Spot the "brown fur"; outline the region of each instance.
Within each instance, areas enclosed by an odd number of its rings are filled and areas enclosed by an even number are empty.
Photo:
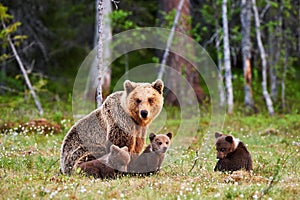
[[[244,169],[248,171],[252,170],[252,160],[251,156],[246,147],[241,141],[239,141],[232,136],[231,135],[227,135],[217,132],[215,134],[216,141],[217,159],[219,159],[214,169],[214,171],[235,171],[239,170]]]
[[[110,153],[107,154],[98,159],[92,160],[85,162],[75,164],[74,168],[77,169],[75,170],[80,169],[80,171],[88,176],[92,176],[95,178],[115,178],[119,172],[126,172],[127,170],[127,165],[129,164],[130,160],[130,155],[127,147],[124,147],[120,148],[114,145],[111,145],[110,149]]]
[[[164,159],[165,155],[165,154],[169,148],[171,139],[172,137],[172,133],[155,135],[154,133],[149,134],[150,142],[151,142],[146,148],[141,155],[134,160],[130,163],[128,168],[128,172],[135,173],[149,173],[158,172]]]
[[[111,145],[113,144],[119,147],[127,146],[131,155],[138,155],[142,150],[144,146],[147,128],[152,121],[161,111],[163,104],[163,98],[162,94],[163,88],[163,83],[161,80],[157,80],[151,84],[149,83],[136,83],[129,81],[124,82],[124,91],[115,92],[107,97],[100,108],[97,109],[76,123],[69,131],[65,137],[61,149],[61,155],[60,164],[62,173],[66,174],[70,174],[75,164],[79,158],[83,159],[82,156],[89,155],[89,159],[93,154],[93,157],[98,158],[108,153]]]

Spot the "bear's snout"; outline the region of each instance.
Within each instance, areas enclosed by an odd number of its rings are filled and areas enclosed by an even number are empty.
[[[226,155],[223,153],[218,152],[217,155],[217,159],[221,159],[225,158]]]
[[[168,148],[167,147],[163,147],[163,152],[165,153],[166,152]]]
[[[141,110],[140,114],[142,118],[146,119],[148,116],[148,111],[146,110]]]

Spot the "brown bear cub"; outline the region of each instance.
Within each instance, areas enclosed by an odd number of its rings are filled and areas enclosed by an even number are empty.
[[[126,146],[121,148],[115,145],[111,145],[110,149],[110,153],[107,154],[98,159],[93,160],[76,164],[75,165],[75,169],[80,169],[79,172],[82,172],[88,176],[92,176],[95,178],[115,178],[119,172],[127,172],[127,165],[129,164],[130,160],[130,155]]]
[[[150,143],[141,154],[135,159],[131,161],[128,168],[128,172],[133,173],[143,173],[145,174],[158,172],[165,157],[165,154],[169,148],[171,139],[172,139],[172,133],[163,134],[159,134],[157,135],[153,133],[150,133],[149,137],[150,141]]]
[[[230,135],[226,135],[216,131],[215,135],[216,141],[217,159],[219,159],[214,169],[214,171],[235,171],[243,169],[250,171],[252,170],[252,161],[251,156],[243,142],[242,142]]]

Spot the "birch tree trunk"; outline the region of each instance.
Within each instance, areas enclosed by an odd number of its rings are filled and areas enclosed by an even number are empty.
[[[9,36],[8,34],[7,39],[12,50],[14,55],[15,56],[22,73],[24,77],[25,81],[26,84],[29,89],[30,93],[32,96],[34,100],[36,106],[38,110],[40,115],[43,115],[43,111],[44,112],[38,97],[35,92],[29,78],[25,68],[17,51],[11,39],[10,34]],[[6,27],[3,21],[2,23],[4,30]]]
[[[94,62],[91,68],[90,67],[89,77],[85,87],[85,98],[86,98],[92,101],[95,101],[95,93],[94,89],[97,88],[98,84],[98,78],[99,72],[97,64],[98,57],[96,57]],[[111,0],[103,0],[103,39],[111,38],[112,36],[111,25],[111,21],[109,16],[112,11],[112,9]],[[109,95],[109,92],[111,80],[111,68],[109,67],[105,67],[107,68],[103,69],[103,73],[101,81],[102,89],[102,98],[104,98]],[[99,9],[96,9],[96,15],[95,17],[96,19],[94,35],[94,47],[98,47],[99,34],[98,27],[98,23]],[[110,48],[104,48],[103,51],[103,56],[104,62],[109,59],[111,55],[111,51]],[[98,1],[96,1],[96,8],[98,8]],[[109,46],[108,42],[106,41],[107,46]]]
[[[263,94],[266,104],[269,114],[272,115],[274,114],[273,104],[267,89],[267,63],[265,51],[262,41],[261,37],[260,26],[260,21],[258,11],[256,5],[256,0],[252,0],[252,4],[254,15],[255,20],[256,36],[259,49],[262,62],[262,90]]]
[[[232,114],[233,112],[233,96],[232,79],[231,68],[230,53],[229,34],[228,28],[227,11],[227,0],[223,0],[222,5],[222,14],[223,28],[224,34],[223,38],[224,46],[224,59],[225,77],[225,81],[227,100],[228,110],[228,114]]]
[[[240,16],[242,28],[242,51],[243,63],[244,81],[245,79],[244,92],[245,93],[244,102],[245,106],[251,108],[249,109],[253,110],[254,106],[252,90],[252,81],[251,58],[251,42],[250,38],[251,18],[251,2],[246,0],[242,0],[241,3],[241,11]]]
[[[102,104],[103,99],[102,94],[102,85],[103,67],[103,19],[104,21],[103,10],[104,6],[103,5],[103,0],[97,0],[98,19],[97,22],[98,28],[98,32],[99,38],[98,36],[97,53],[97,61],[98,77],[98,81],[96,97],[97,108],[99,108]]]

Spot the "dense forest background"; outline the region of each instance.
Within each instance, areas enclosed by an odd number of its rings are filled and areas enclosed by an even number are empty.
[[[7,38],[10,36],[23,63],[34,89],[40,98],[42,105],[64,101],[70,101],[74,81],[78,69],[83,60],[96,45],[95,38],[97,33],[96,26],[96,2],[91,0],[55,0],[51,1],[41,0],[27,0],[23,1],[11,0],[2,0],[1,10],[0,49],[0,92],[3,106],[7,106],[7,101],[18,104],[31,99],[29,91]],[[226,79],[227,72],[224,71],[223,37],[224,39],[222,8],[225,2],[227,7],[230,51],[230,61],[235,109],[252,113],[261,112],[267,112],[264,95],[262,89],[263,75],[262,58],[258,43],[252,1],[221,1],[192,0],[184,2],[176,29],[190,36],[206,49]],[[300,83],[300,0],[294,0],[285,1],[281,0],[273,1],[259,0],[256,3],[260,21],[261,39],[266,52],[267,68],[267,89],[270,95],[276,113],[294,112],[299,113]],[[112,11],[109,15],[111,20],[110,28],[113,34],[137,27],[160,27],[171,28],[174,24],[174,20],[180,0],[171,0],[152,1],[142,0],[136,1],[122,0],[118,3],[112,2]],[[117,80],[125,73],[126,67],[131,68],[145,63],[161,61],[163,52],[148,50],[140,50],[121,57],[111,65],[111,87],[113,87]],[[192,84],[201,102],[205,103],[209,94],[205,90],[205,86],[199,74],[189,80]],[[178,62],[178,57],[170,54],[168,64]],[[186,77],[192,77],[192,70],[186,70]],[[250,100],[246,96],[247,91],[251,93]],[[4,13],[9,14],[13,18],[5,17]],[[166,100],[173,104],[171,97]]]

